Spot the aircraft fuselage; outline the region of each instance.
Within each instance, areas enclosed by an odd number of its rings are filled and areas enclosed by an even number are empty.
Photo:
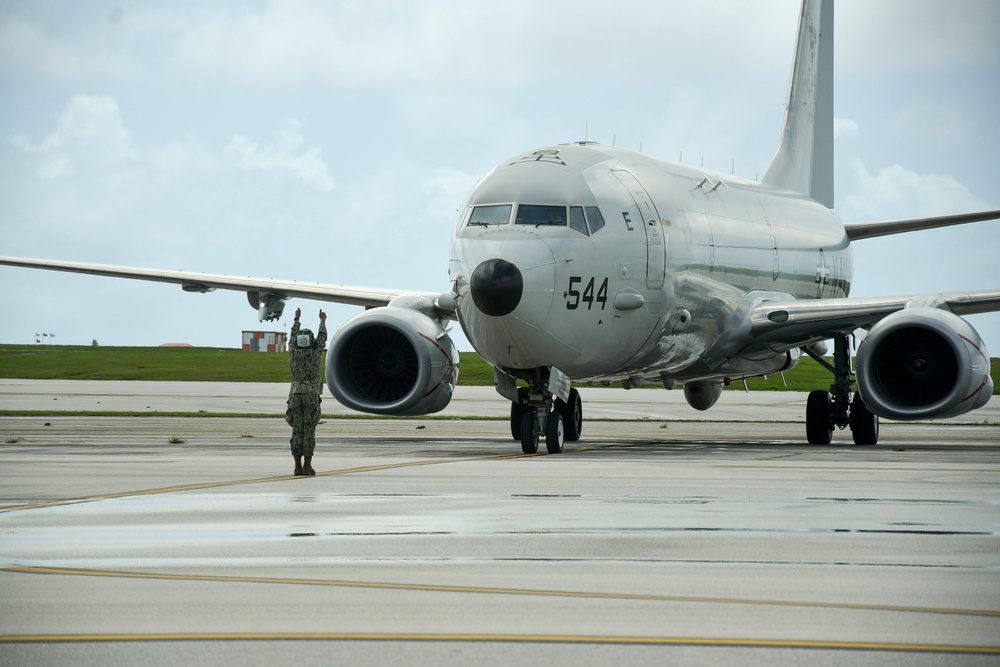
[[[450,271],[461,324],[471,344],[491,365],[512,371],[554,366],[574,380],[603,380],[659,376],[666,379],[715,381],[777,371],[795,362],[797,350],[750,347],[746,311],[764,299],[847,297],[853,272],[852,252],[841,221],[832,211],[805,196],[678,163],[657,160],[635,152],[605,146],[571,144],[521,154],[497,167],[480,183],[459,213],[450,260]]]

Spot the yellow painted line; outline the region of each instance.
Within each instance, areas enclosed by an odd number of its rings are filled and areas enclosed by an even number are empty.
[[[18,511],[39,509],[113,499],[173,493],[241,485],[268,483],[282,481],[308,479],[291,475],[244,480],[217,481],[144,490],[140,490],[98,495],[38,503],[4,507],[0,508],[0,514]],[[411,467],[477,461],[517,459],[535,455],[518,454],[484,457],[429,460],[368,466],[322,472],[318,472],[316,477],[356,474]]]
[[[1000,617],[1000,611],[933,607],[761,599],[590,592],[467,586],[313,579],[153,573],[14,565],[0,565],[0,570],[19,573],[161,580],[239,583],[256,583],[398,590],[456,593],[491,594],[609,600],[622,600],[794,607],[959,615],[982,617]]]
[[[787,470],[794,469],[814,470],[819,471],[836,470],[859,471],[874,471],[881,472],[889,470],[893,471],[932,472],[1000,473],[1000,467],[995,464],[970,464],[968,468],[912,467],[902,466],[886,467],[861,465],[857,466],[792,465],[782,465],[764,464],[756,465],[752,463],[745,464],[716,464],[715,467],[724,468],[741,468]]]
[[[578,643],[624,645],[672,645],[718,647],[748,647],[856,650],[904,652],[923,652],[1000,655],[1000,646],[976,646],[941,644],[926,644],[813,640],[752,639],[695,637],[641,637],[585,635],[451,633],[378,633],[368,632],[340,633],[167,633],[145,634],[83,634],[73,635],[51,634],[23,635],[0,635],[0,643],[59,642],[193,641],[273,640],[384,641],[472,642],[531,643],[554,643],[561,644]]]

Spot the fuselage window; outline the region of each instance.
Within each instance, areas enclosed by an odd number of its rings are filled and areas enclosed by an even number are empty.
[[[592,234],[595,233],[600,229],[605,226],[605,221],[598,207],[586,207],[586,216],[589,223],[590,230]]]
[[[515,224],[542,226],[540,225],[567,226],[566,207],[562,206],[530,205],[523,204],[518,206],[515,220]]]
[[[578,206],[573,206],[569,208],[570,216],[569,222],[571,228],[585,235],[589,235],[585,218],[583,208]]]
[[[512,206],[513,205],[508,204],[504,205],[497,205],[475,206],[471,214],[468,225],[503,225],[509,222]]]

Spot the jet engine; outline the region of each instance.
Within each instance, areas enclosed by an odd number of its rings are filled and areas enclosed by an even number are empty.
[[[985,405],[993,392],[988,353],[979,335],[971,325],[951,312],[929,307],[904,309],[885,317],[873,327],[858,349],[856,370],[858,390],[866,406],[874,413],[884,418],[905,421],[956,416]]]
[[[369,413],[403,416],[430,414],[444,409],[450,401],[457,380],[459,356],[447,332],[438,321],[417,310],[389,306],[370,309],[349,320],[332,338],[327,356],[326,375],[329,390],[338,401],[349,408]]]

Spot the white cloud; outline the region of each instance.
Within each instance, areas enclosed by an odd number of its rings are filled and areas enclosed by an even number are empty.
[[[957,67],[977,66],[1000,58],[1000,41],[996,38],[1000,27],[1000,4],[992,0],[881,0],[875,3],[868,0],[837,0],[836,9],[838,17],[837,32],[838,63],[849,69],[869,69],[873,59],[877,57],[880,69],[887,68],[898,73],[906,71],[923,73],[946,70]]]
[[[458,85],[507,90],[546,72],[561,84],[584,81],[598,73],[638,81],[682,57],[690,65],[679,72],[698,79],[718,63],[729,61],[752,43],[759,59],[762,52],[784,61],[791,49],[791,32],[785,24],[794,24],[794,15],[775,3],[761,5],[732,0],[718,0],[709,11],[684,3],[622,1],[613,7],[604,2],[509,0],[505,3],[476,1],[457,3],[446,0],[406,3],[378,0],[362,3],[331,3],[300,0],[255,6],[244,4],[200,7],[183,18],[183,29],[177,32],[176,65],[195,76],[232,77],[269,86],[283,87],[307,81],[353,85],[397,85],[442,88]],[[701,35],[707,30],[726,33],[722,48],[703,49]],[[685,25],[685,30],[663,30],[670,25]],[[625,40],[610,35],[629,35]]]
[[[38,144],[33,145],[25,134],[18,134],[11,138],[12,144],[23,152],[36,155],[41,159],[36,173],[43,178],[56,178],[69,176],[81,168],[100,168],[124,160],[137,160],[140,156],[130,132],[125,128],[117,102],[112,97],[79,95],[71,100],[68,107],[59,119],[57,128]]]
[[[896,164],[883,168],[876,174],[870,174],[860,158],[852,161],[853,170],[858,179],[856,192],[846,197],[843,215],[847,220],[878,220],[894,218],[929,216],[988,209],[988,204],[970,192],[968,188],[951,176],[944,174],[920,174]]]
[[[135,61],[120,50],[120,43],[107,31],[99,28],[72,38],[57,34],[53,22],[7,17],[0,20],[0,71],[13,72],[40,72],[47,76],[62,80],[80,80],[97,75],[125,77],[134,75],[137,70]]]
[[[834,117],[834,133],[835,139],[852,139],[857,137],[859,133],[859,124],[855,121],[850,119]]]
[[[196,138],[171,139],[163,143],[137,142],[123,120],[119,102],[110,96],[73,96],[54,129],[35,144],[22,132],[9,141],[14,149],[0,166],[7,173],[25,172],[20,187],[7,186],[5,206],[11,218],[3,235],[7,252],[76,257],[96,261],[135,263],[140,256],[154,262],[170,261],[170,267],[224,271],[218,248],[256,250],[278,231],[276,222],[299,218],[318,228],[324,202],[307,194],[310,190],[320,197],[334,188],[334,181],[317,148],[308,145],[299,125],[292,120],[278,127],[267,144],[242,136],[233,137],[225,148],[210,148]]]
[[[236,160],[243,169],[253,170],[289,172],[304,182],[321,191],[330,191],[335,187],[327,166],[320,157],[320,150],[315,147],[304,147],[305,140],[300,130],[300,123],[294,119],[290,119],[276,131],[269,145],[263,146],[241,135],[234,137],[225,148],[225,154]]]

